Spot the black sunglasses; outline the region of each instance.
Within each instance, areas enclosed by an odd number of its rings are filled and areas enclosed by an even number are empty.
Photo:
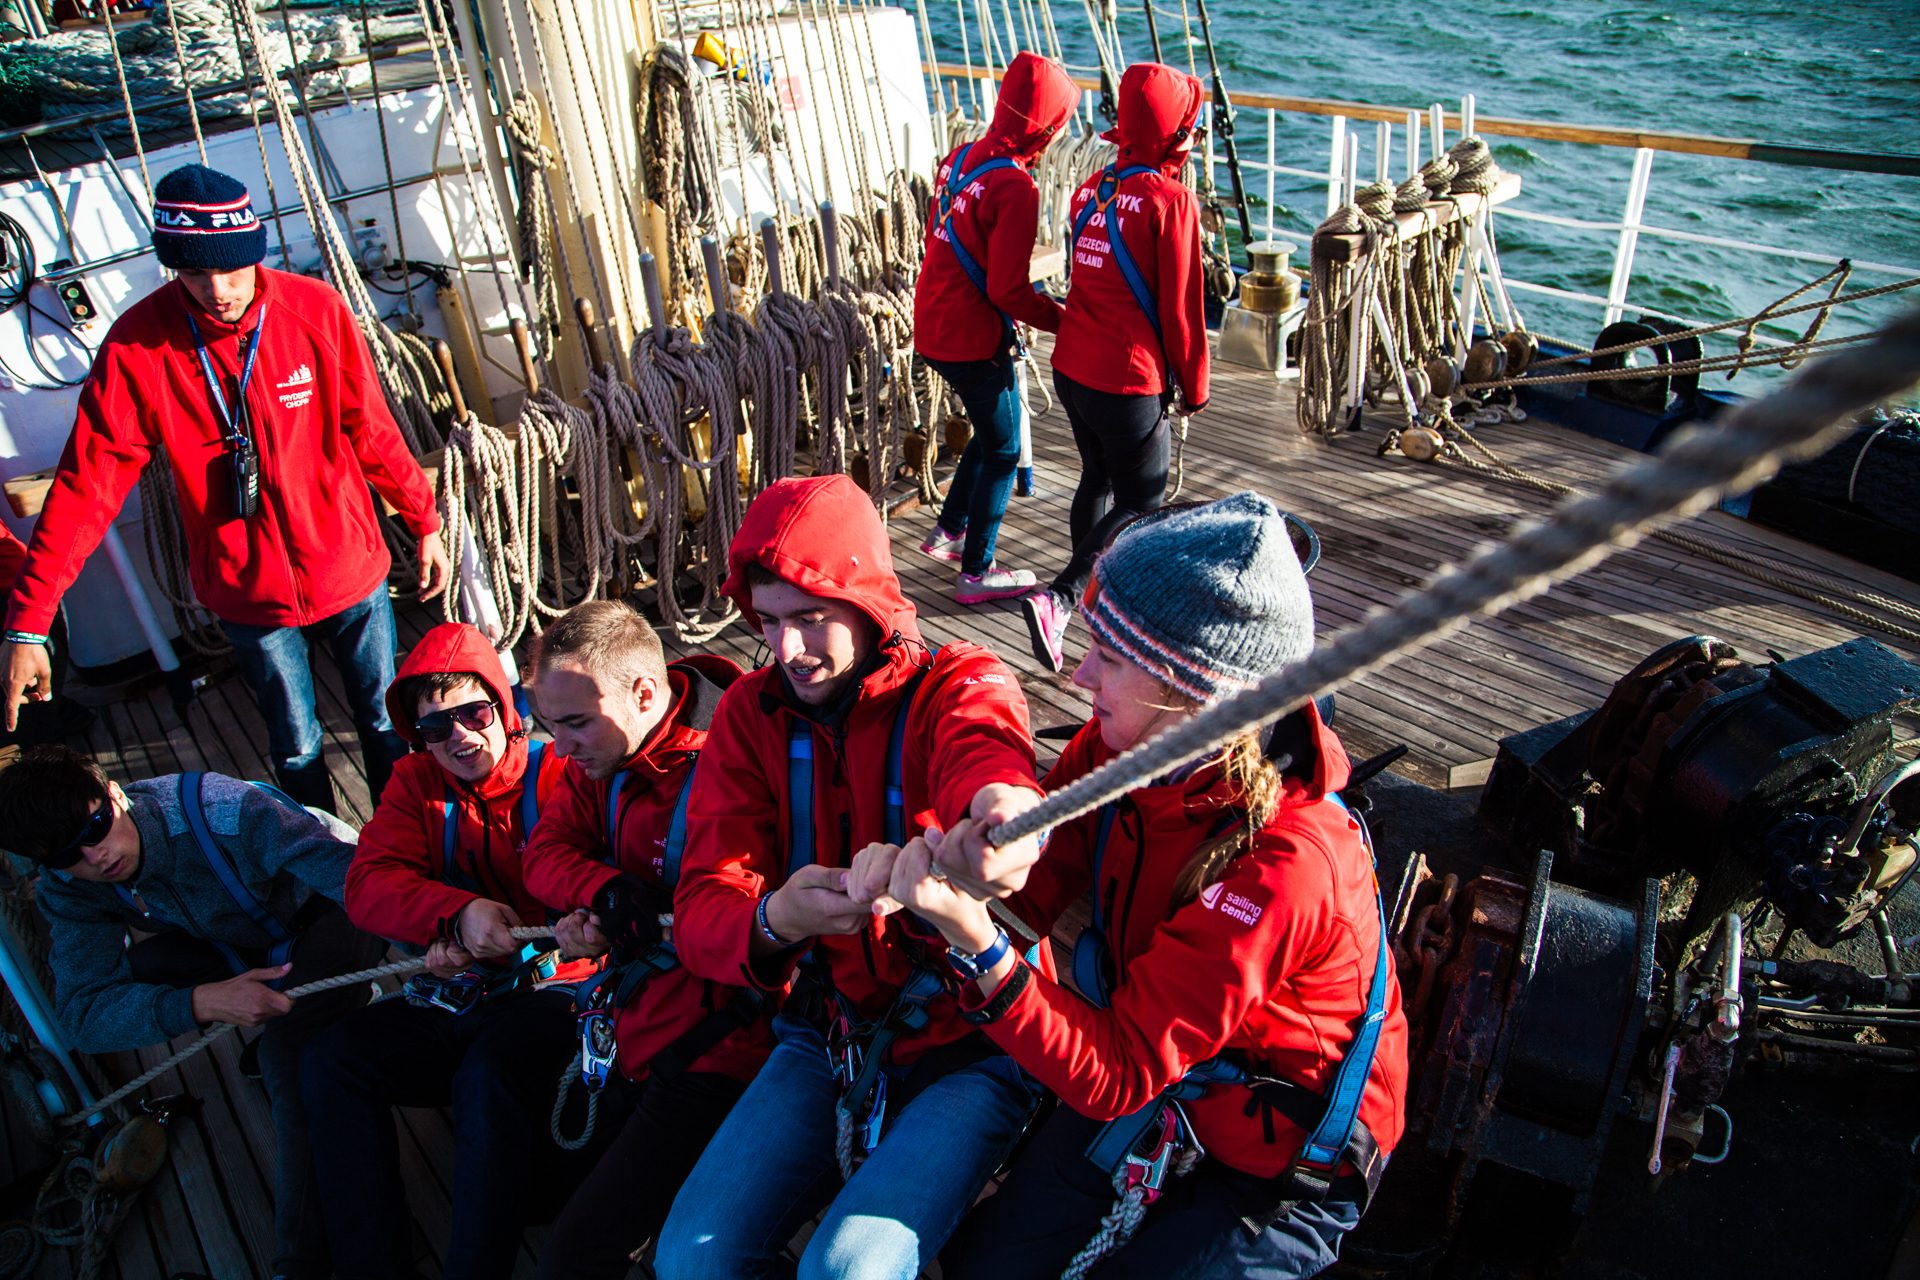
[[[475,733],[484,730],[493,724],[496,712],[495,704],[487,699],[420,716],[415,722],[415,728],[424,743],[435,744],[447,741],[452,736],[454,722]]]
[[[107,837],[115,821],[116,811],[113,800],[109,795],[88,818],[75,838],[41,861],[58,869],[80,861],[82,849],[97,845]]]

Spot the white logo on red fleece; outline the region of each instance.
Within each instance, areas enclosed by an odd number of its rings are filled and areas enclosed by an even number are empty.
[[[1210,910],[1216,910],[1248,927],[1257,923],[1264,911],[1263,906],[1242,895],[1226,891],[1224,883],[1216,883],[1207,887],[1200,895],[1200,902]]]

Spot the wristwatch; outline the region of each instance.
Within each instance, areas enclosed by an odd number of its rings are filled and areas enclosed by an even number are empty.
[[[1003,929],[996,933],[995,941],[983,952],[971,954],[949,946],[947,958],[952,967],[964,978],[977,980],[989,974],[1007,954],[1011,947],[1010,939]]]

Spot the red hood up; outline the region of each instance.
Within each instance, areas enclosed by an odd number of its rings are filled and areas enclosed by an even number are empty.
[[[754,561],[811,595],[846,602],[862,610],[878,624],[883,643],[895,635],[922,646],[914,607],[903,595],[893,567],[887,533],[869,495],[844,474],[820,477],[781,479],[766,489],[752,502],[729,549],[729,574],[722,591],[738,604],[749,626],[759,632],[762,623],[753,608],[743,568]]]
[[[1200,80],[1161,63],[1135,63],[1124,71],[1118,98],[1116,126],[1101,136],[1119,144],[1118,165],[1122,168],[1142,165],[1156,168],[1169,177],[1174,177],[1191,144],[1193,128],[1204,96]]]
[[[1013,59],[1000,85],[990,129],[968,156],[972,165],[992,156],[1008,155],[1027,162],[1038,156],[1072,115],[1079,100],[1079,90],[1059,63],[1025,50]]]
[[[394,693],[402,679],[415,675],[444,672],[472,673],[489,688],[498,703],[504,725],[510,737],[519,734],[523,727],[505,672],[492,645],[478,629],[467,623],[443,623],[431,629],[409,653],[385,695],[393,730],[417,749],[423,745],[413,725],[418,706],[401,707]]]

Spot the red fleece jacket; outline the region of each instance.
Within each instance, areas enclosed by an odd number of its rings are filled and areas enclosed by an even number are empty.
[[[740,679],[720,700],[689,807],[689,843],[675,903],[677,949],[686,966],[705,977],[777,989],[789,982],[800,951],[758,968],[748,962],[757,898],[784,883],[789,854],[788,727],[812,724],[816,847],[803,855],[821,866],[847,867],[855,851],[884,837],[884,775],[889,736],[907,683],[917,671],[925,671],[907,716],[902,759],[907,833],[948,826],[966,813],[976,791],[990,783],[1035,786],[1026,702],[1015,675],[985,648],[955,642],[930,655],[893,571],[887,535],[868,496],[845,476],[780,480],[755,499],[730,549],[727,590],[757,629],[743,566],[756,561],[809,594],[853,603],[880,627],[879,667],[865,678],[845,718],[826,725],[805,715],[789,697],[781,668],[772,665]],[[910,936],[900,914],[876,920],[858,935],[822,938],[836,988],[865,1017],[880,1017],[890,1008],[919,955],[938,962],[943,944]],[[929,1004],[929,1023],[895,1042],[893,1061],[902,1065],[970,1032],[949,992]]]
[[[528,889],[556,912],[566,913],[587,905],[601,888],[623,871],[650,883],[663,882],[665,841],[682,786],[704,744],[721,692],[740,677],[739,668],[723,657],[699,655],[669,665],[672,702],[666,718],[624,768],[629,775],[618,800],[615,842],[608,844],[608,809],[613,780],[593,780],[569,760],[522,858]],[[682,967],[652,978],[616,1015],[617,1066],[629,1079],[643,1079],[654,1056],[732,999],[738,988],[702,978]],[[763,1019],[729,1036],[691,1065],[690,1070],[722,1073],[744,1082],[752,1079],[772,1047],[772,1035]]]
[[[954,150],[941,165],[929,214],[922,270],[915,287],[915,350],[929,358],[950,361],[988,360],[1000,350],[1005,334],[1000,312],[1052,334],[1061,328],[1061,306],[1050,296],[1035,292],[1028,275],[1037,234],[1039,194],[1028,168],[1073,112],[1079,92],[1062,67],[1031,52],[1021,52],[1006,71],[989,131],[969,147]],[[954,230],[986,275],[988,298],[964,271],[940,222],[938,192],[946,187],[962,149],[969,171],[999,156],[1013,158],[1020,167],[991,171],[954,196],[952,203]]]
[[[988,1034],[1067,1104],[1092,1119],[1107,1120],[1138,1110],[1191,1067],[1233,1049],[1264,1074],[1324,1091],[1362,1016],[1379,953],[1380,927],[1372,862],[1352,815],[1325,797],[1346,783],[1351,766],[1336,737],[1309,707],[1315,745],[1312,783],[1288,777],[1277,814],[1218,882],[1178,909],[1171,906],[1175,881],[1232,798],[1218,766],[1205,766],[1180,782],[1134,790],[1122,802],[1094,885],[1095,812],[1057,829],[1013,907],[1043,932],[1090,887],[1105,910],[1118,979],[1108,1008],[1100,1011],[1038,972]],[[1262,1177],[1276,1176],[1296,1157],[1306,1135],[1281,1113],[1266,1116],[1241,1085],[1213,1085],[1200,1099],[1183,1104],[1206,1151],[1234,1168]],[[1359,1112],[1384,1154],[1403,1133],[1408,1031],[1397,983],[1389,973],[1386,1017]],[[1111,759],[1095,720],[1072,741],[1046,779],[1050,789],[1065,785]],[[970,983],[968,1008],[985,1003]]]
[[[421,745],[413,724],[418,706],[401,706],[395,692],[406,676],[434,672],[475,673],[492,692],[509,737],[506,753],[479,784],[457,782],[423,749],[399,761],[371,819],[363,829],[346,877],[346,908],[356,927],[391,940],[421,945],[450,935],[450,922],[477,896],[509,905],[526,925],[544,922],[546,908],[524,883],[521,802],[528,750],[511,691],[493,646],[472,625],[448,623],[434,627],[410,653],[386,695],[394,730],[417,747]],[[543,816],[564,764],[551,749],[544,751],[537,792]],[[451,879],[443,857],[447,801],[455,805],[456,836]]]
[[[385,580],[391,562],[366,484],[389,500],[416,536],[439,529],[433,494],[386,407],[364,339],[341,297],[324,283],[261,267],[256,298],[238,324],[226,325],[199,310],[176,280],[142,299],[113,324],[98,354],[15,589],[6,627],[45,635],[60,601],[153,455],[168,456],[186,533],[191,584],[199,600],[220,618],[250,625],[304,627],[363,599]],[[233,518],[227,454],[186,316],[191,306],[230,405],[252,329],[265,322],[247,402],[259,459],[261,507],[249,520]]]
[[[1120,180],[1106,210],[1094,212],[1072,248],[1071,285],[1052,358],[1052,367],[1082,385],[1115,394],[1157,394],[1166,389],[1169,366],[1189,408],[1198,411],[1209,399],[1210,356],[1205,325],[1200,233],[1196,198],[1179,180],[1202,97],[1200,82],[1162,64],[1134,64],[1122,76],[1116,128],[1104,135],[1120,144],[1117,170],[1143,165],[1156,171]],[[1109,238],[1116,223],[1157,306],[1162,330],[1158,337],[1117,264]],[[1073,219],[1094,196],[1103,170],[1083,182],[1070,205]]]

